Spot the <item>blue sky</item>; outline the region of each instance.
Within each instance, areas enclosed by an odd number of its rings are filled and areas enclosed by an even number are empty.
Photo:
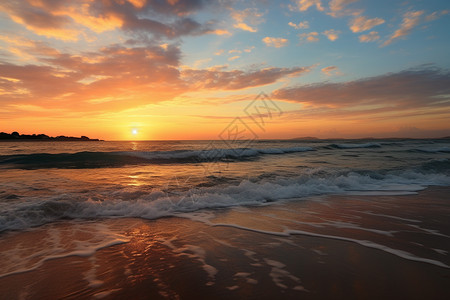
[[[448,30],[450,23],[449,13],[450,5],[447,1],[381,1],[340,1],[344,7],[335,16],[331,16],[332,11],[327,6],[328,1],[321,1],[324,11],[319,11],[314,5],[303,11],[296,9],[294,1],[254,2],[256,6],[246,7],[247,2],[238,5],[230,10],[232,15],[235,10],[247,10],[247,17],[242,17],[256,32],[241,30],[234,27],[239,21],[228,15],[224,26],[231,34],[227,36],[204,36],[191,38],[183,43],[186,64],[205,61],[200,65],[205,67],[223,64],[242,68],[252,64],[264,64],[288,67],[294,65],[317,65],[318,69],[333,66],[339,68],[332,72],[333,76],[315,72],[302,78],[301,82],[310,83],[323,80],[348,80],[377,75],[389,72],[394,72],[424,64],[435,64],[448,69],[450,62],[450,34]],[[410,12],[420,12],[420,16],[411,18],[413,24],[411,29],[406,31],[404,35],[394,39],[389,45],[383,45],[400,28]],[[372,19],[379,19],[380,24],[359,32],[353,32],[350,27],[357,17],[364,17],[366,21]],[[262,41],[266,37],[288,39],[287,44],[279,48],[268,46]],[[362,42],[359,38],[371,32],[377,32],[373,36],[378,37],[375,41]],[[337,40],[330,41],[324,33],[331,30],[337,31]],[[307,41],[307,35],[315,32],[319,35],[313,36],[317,41]],[[243,51],[240,53],[227,53],[234,50]],[[223,50],[221,55],[210,54]],[[236,56],[241,56],[233,61],[228,60]],[[244,52],[244,49],[251,49],[250,53]],[[296,28],[288,24],[297,24]]]

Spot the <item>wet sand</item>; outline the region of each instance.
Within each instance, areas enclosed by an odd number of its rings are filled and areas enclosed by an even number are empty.
[[[152,220],[130,219],[114,219],[90,221],[64,221],[39,227],[26,232],[11,232],[0,235],[1,274],[11,273],[0,277],[0,299],[194,299],[435,299],[447,299],[450,295],[450,216],[449,188],[432,187],[416,195],[400,196],[327,196],[273,204],[266,206],[204,211],[183,216]]]

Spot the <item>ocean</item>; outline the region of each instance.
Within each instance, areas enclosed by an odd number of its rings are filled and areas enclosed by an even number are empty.
[[[221,251],[232,243],[231,237],[214,238],[220,251],[200,246],[206,239],[177,244],[176,238],[184,234],[166,235],[180,229],[185,219],[201,232],[226,228],[271,236],[270,241],[298,235],[341,241],[376,250],[403,260],[423,263],[447,270],[450,264],[448,256],[450,237],[444,231],[448,230],[448,191],[445,187],[450,186],[450,139],[368,139],[364,140],[263,140],[249,141],[244,148],[236,148],[224,141],[172,141],[0,142],[0,245],[0,281],[45,269],[45,265],[52,261],[72,257],[91,259],[106,249],[130,246],[137,237],[130,230],[136,226],[158,231],[161,236],[152,238],[163,248],[198,264],[205,277],[203,287],[220,286],[229,293],[240,290],[239,279],[250,286],[256,270],[236,272],[229,276],[236,284],[219,284],[226,269],[218,259],[214,265],[214,255],[230,260]],[[306,293],[314,288],[300,283],[305,281],[294,270],[288,271],[290,264],[269,256],[258,261],[255,257],[268,246],[261,245],[244,253],[256,269],[259,264],[268,266],[267,277],[275,289]],[[107,280],[99,280],[96,268],[80,272],[87,284],[78,290],[80,297],[109,297],[118,291],[124,292],[124,285],[105,288]],[[401,200],[441,186],[439,206],[430,206],[444,224],[427,223],[434,218],[424,218],[418,207]],[[154,289],[157,297],[172,298],[181,293],[157,281]],[[123,267],[126,276],[134,272],[131,267]],[[150,255],[146,249],[141,249],[141,255]],[[426,200],[419,208],[427,209]]]

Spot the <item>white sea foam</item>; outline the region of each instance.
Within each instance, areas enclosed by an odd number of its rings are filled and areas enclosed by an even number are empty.
[[[93,295],[93,297],[97,299],[101,299],[111,295],[112,294],[116,292],[122,290],[120,289],[109,289],[111,290],[107,290],[105,291],[99,292]]]
[[[301,282],[299,278],[293,275],[285,269],[286,265],[278,261],[277,261],[270,259],[265,259],[266,264],[270,266],[271,267],[271,271],[269,275],[272,279],[274,283],[274,284],[283,289],[287,289],[288,287],[286,284],[286,279],[295,282],[296,285],[292,288],[295,290],[306,291],[308,291],[298,284]]]
[[[83,273],[84,277],[84,279],[88,282],[88,286],[92,288],[97,288],[102,285],[104,284],[104,282],[96,277],[97,268],[100,266],[97,264],[95,256],[91,256],[89,259],[89,260],[91,264],[91,269]]]
[[[24,247],[20,241],[16,243],[11,242],[14,238],[14,233],[9,239],[9,244],[16,246],[3,248],[7,245],[3,245],[0,254],[0,261],[2,261],[2,267],[0,270],[0,278],[9,275],[26,272],[38,268],[46,261],[53,259],[75,256],[87,257],[93,255],[97,250],[119,244],[129,242],[128,238],[111,230],[104,224],[99,223],[83,224],[74,223],[66,227],[59,227],[51,225],[48,228],[31,230],[33,241],[28,247]],[[83,275],[90,285],[97,286],[101,284],[101,281],[97,280],[95,276],[96,266],[93,260],[93,268]],[[62,239],[66,236],[72,236],[69,241]],[[43,238],[35,238],[41,234]]]
[[[362,211],[361,213],[367,214],[370,215],[379,216],[393,219],[403,221],[416,223],[420,223],[422,221],[418,220],[405,218],[389,215],[377,213],[374,213],[370,211]]]
[[[190,258],[194,259],[201,263],[203,269],[207,274],[210,281],[205,284],[209,286],[214,284],[216,274],[217,274],[218,270],[214,267],[211,265],[207,264],[205,260],[206,258],[206,251],[202,248],[198,246],[194,245],[185,245],[182,247],[171,250],[181,256],[186,256]]]
[[[258,282],[257,280],[250,277],[253,274],[246,272],[239,272],[235,274],[234,273],[234,277],[245,279],[246,282],[250,284],[257,284]]]
[[[175,195],[171,195],[156,189],[150,192],[137,189],[132,195],[137,198],[126,201],[126,197],[118,196],[118,191],[112,190],[103,195],[103,199],[97,201],[90,198],[80,202],[78,194],[73,195],[74,200],[70,200],[71,194],[59,195],[49,199],[23,201],[8,203],[2,203],[2,214],[0,218],[0,231],[15,229],[22,229],[43,224],[63,218],[136,217],[150,219],[196,211],[207,208],[219,208],[246,205],[266,205],[279,200],[305,197],[315,195],[339,194],[406,195],[419,191],[428,185],[450,185],[450,177],[443,174],[424,174],[411,171],[406,171],[396,174],[387,174],[380,178],[376,178],[352,172],[346,174],[323,177],[312,175],[306,175],[293,178],[278,178],[256,182],[244,180],[237,185],[220,186],[197,188]]]
[[[274,231],[262,230],[257,229],[230,223],[214,223],[208,222],[210,226],[227,227],[236,228],[238,229],[265,234],[277,236],[288,237],[292,235],[302,235],[338,240],[345,241],[359,244],[366,247],[375,249],[383,251],[411,261],[421,262],[445,268],[450,268],[450,266],[442,262],[436,260],[425,258],[419,257],[403,250],[395,249],[371,241],[365,240],[361,240],[345,237],[333,235],[322,234],[299,230],[286,229],[281,232]]]

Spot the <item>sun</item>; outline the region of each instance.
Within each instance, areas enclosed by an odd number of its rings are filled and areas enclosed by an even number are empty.
[[[138,130],[135,128],[133,128],[131,132],[133,135],[137,135],[138,134]]]

